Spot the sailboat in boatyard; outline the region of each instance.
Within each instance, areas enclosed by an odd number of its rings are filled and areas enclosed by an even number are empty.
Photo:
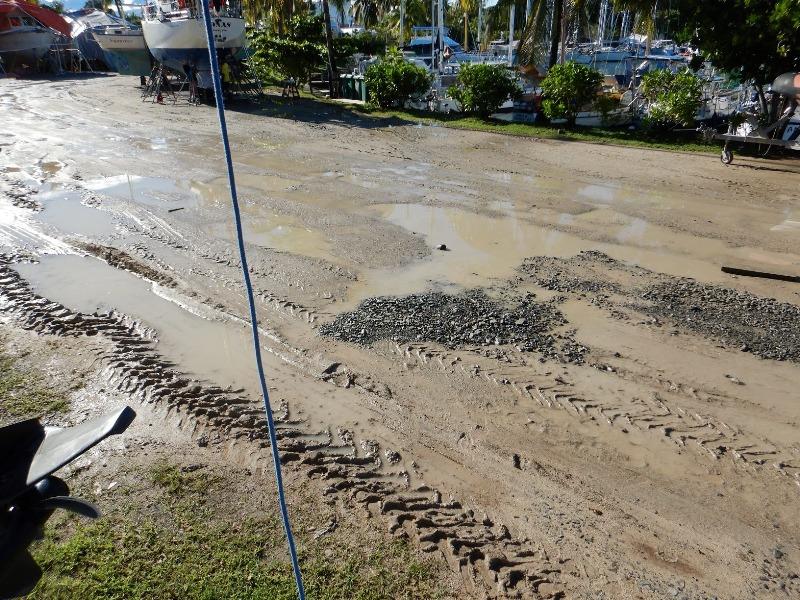
[[[50,48],[59,36],[70,36],[70,26],[55,12],[21,0],[0,0],[0,57],[5,70],[26,66],[35,67],[39,61],[47,55]]]
[[[110,24],[94,27],[92,31],[94,38],[102,49],[112,58],[114,67],[120,74],[145,76],[151,71],[151,60],[142,29],[131,25],[126,19],[121,3],[117,0],[116,4],[120,17],[119,23]]]
[[[198,86],[202,88],[212,88],[209,58],[202,12],[197,0],[149,0],[144,9],[142,28],[145,40],[154,58],[179,74],[190,69],[196,74]],[[245,24],[242,14],[240,0],[213,0],[210,6],[213,32],[218,55],[234,55],[245,46]]]

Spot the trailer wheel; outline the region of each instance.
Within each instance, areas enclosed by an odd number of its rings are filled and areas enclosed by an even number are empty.
[[[727,147],[722,150],[721,154],[720,159],[723,164],[728,165],[733,162],[733,153]]]

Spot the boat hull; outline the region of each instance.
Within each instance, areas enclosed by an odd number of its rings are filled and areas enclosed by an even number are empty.
[[[115,70],[121,74],[141,76],[150,74],[151,68],[151,61],[150,54],[146,46],[142,31],[124,31],[118,32],[104,32],[94,31],[95,39],[111,60]]]
[[[16,63],[34,63],[46,56],[55,39],[55,34],[50,29],[32,28],[21,28],[8,31],[0,32],[0,53],[3,57],[6,68],[10,68]]]
[[[183,72],[186,64],[196,69],[199,87],[211,88],[210,65],[204,25],[202,19],[183,19],[173,21],[143,21],[142,26],[145,40],[154,58],[177,72]],[[243,19],[218,17],[212,20],[216,49],[228,49],[234,54],[245,45],[245,27]]]

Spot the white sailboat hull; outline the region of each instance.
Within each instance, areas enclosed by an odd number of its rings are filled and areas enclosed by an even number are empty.
[[[163,53],[169,53],[173,51],[207,49],[205,30],[202,19],[189,19],[170,21],[142,21],[144,36],[148,46],[151,50]],[[212,19],[212,27],[217,48],[239,49],[245,44],[245,25],[243,19],[237,18],[218,17]]]
[[[155,20],[142,22],[144,37],[150,52],[157,61],[180,73],[185,71],[187,66],[191,66],[196,74],[199,87],[204,88],[212,87],[209,56],[203,19],[183,18],[182,19],[162,21]],[[212,17],[212,26],[215,42],[215,46],[218,50],[225,49],[234,54],[245,45],[245,24],[242,18]]]
[[[120,32],[102,32],[94,30],[93,32],[95,39],[103,50],[110,52],[121,51],[146,51],[145,39],[142,31],[120,30]]]

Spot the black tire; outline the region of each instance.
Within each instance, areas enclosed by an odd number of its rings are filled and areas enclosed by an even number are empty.
[[[728,165],[733,162],[733,152],[724,147],[721,153],[720,159],[723,164]]]

